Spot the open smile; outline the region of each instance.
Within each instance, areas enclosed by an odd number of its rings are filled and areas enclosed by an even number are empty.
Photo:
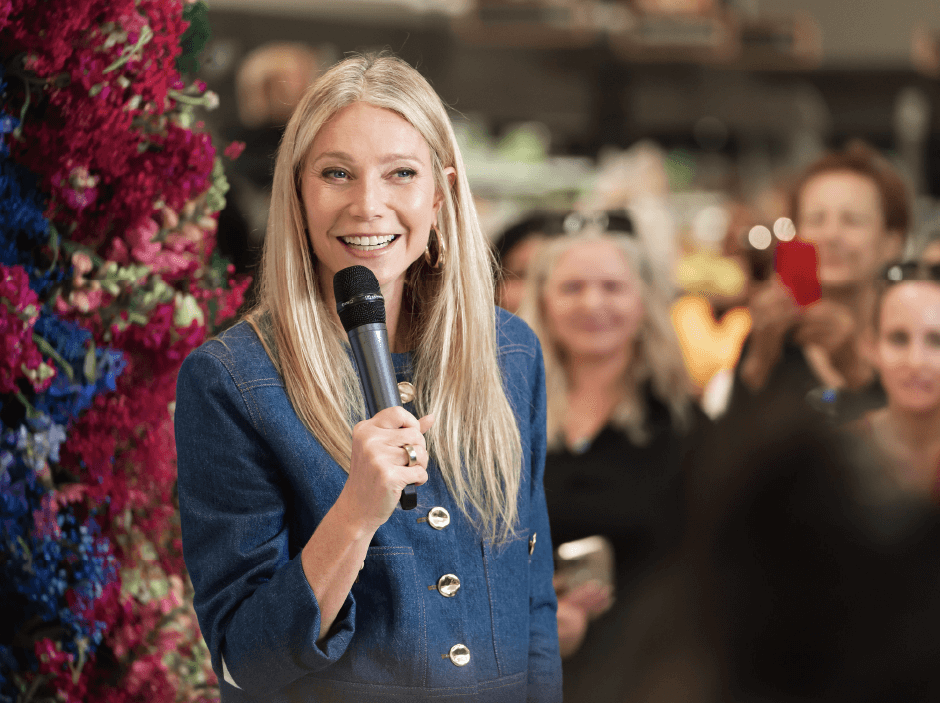
[[[344,236],[338,238],[348,247],[356,251],[368,252],[380,250],[389,246],[398,239],[399,235],[356,235],[352,236]]]

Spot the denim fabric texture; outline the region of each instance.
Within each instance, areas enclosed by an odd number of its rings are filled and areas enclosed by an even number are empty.
[[[398,508],[375,534],[361,572],[327,637],[317,645],[320,616],[317,601],[301,567],[300,551],[342,490],[347,476],[300,421],[290,404],[282,381],[252,328],[243,321],[188,355],[178,377],[175,420],[184,557],[195,589],[195,608],[226,703],[265,701],[432,701],[552,702],[561,700],[561,665],[558,651],[552,549],[542,481],[545,455],[545,393],[542,354],[535,335],[521,320],[498,309],[499,357],[505,388],[520,427],[523,455],[517,539],[498,548],[483,540],[452,499],[432,456],[428,483],[418,488],[418,508],[407,512]],[[459,576],[461,587],[451,599],[430,588],[446,573]],[[439,531],[423,520],[433,506],[447,508],[451,523]],[[411,380],[411,354],[392,354],[398,380]],[[469,664],[457,667],[447,655],[456,643],[470,650]]]

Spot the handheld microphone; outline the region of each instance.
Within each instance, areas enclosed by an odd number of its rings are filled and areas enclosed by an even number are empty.
[[[366,266],[356,265],[341,270],[334,275],[333,286],[338,314],[349,339],[363,392],[367,413],[370,418],[385,408],[402,405],[390,353],[387,333],[385,304],[376,276]],[[416,486],[410,483],[401,491],[400,502],[402,509],[409,510],[417,506]]]

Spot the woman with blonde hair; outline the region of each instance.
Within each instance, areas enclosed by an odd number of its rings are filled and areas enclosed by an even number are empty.
[[[424,77],[394,56],[350,56],[325,73],[304,95],[285,131],[277,157],[258,304],[243,321],[189,355],[179,375],[176,413],[180,503],[184,553],[195,591],[194,603],[225,701],[409,700],[560,701],[560,678],[551,549],[542,480],[545,444],[543,368],[536,338],[519,320],[494,308],[491,254],[475,213],[466,174],[446,110]],[[368,418],[349,346],[337,315],[332,284],[335,273],[358,264],[374,272],[384,298],[389,344],[404,407],[389,407]],[[418,508],[411,512],[397,508],[402,488],[417,483]]]
[[[681,531],[681,463],[686,439],[704,417],[695,405],[677,339],[670,322],[667,299],[657,282],[640,241],[633,235],[609,231],[604,225],[610,218],[583,218],[590,224],[579,232],[563,236],[543,245],[529,273],[529,286],[520,314],[534,328],[542,343],[546,366],[548,455],[544,482],[553,539],[561,548],[600,535],[613,547],[613,572],[585,582],[576,569],[574,588],[561,568],[557,576],[559,598],[558,618],[566,700],[617,701],[621,670],[615,663],[618,644],[622,639],[622,619],[630,608],[631,594],[646,570],[673,547]]]

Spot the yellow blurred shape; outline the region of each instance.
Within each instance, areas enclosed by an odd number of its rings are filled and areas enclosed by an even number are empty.
[[[680,259],[676,268],[676,278],[680,287],[687,292],[704,295],[737,296],[742,292],[747,281],[746,273],[734,259],[706,251],[699,251],[687,254]]]
[[[716,372],[725,369],[733,369],[737,363],[743,343],[751,327],[751,319],[746,307],[734,308],[726,312],[720,320],[716,320],[711,305],[705,298],[695,295],[687,295],[679,298],[672,306],[671,318],[679,340],[684,360],[690,377],[697,388],[702,389]]]

